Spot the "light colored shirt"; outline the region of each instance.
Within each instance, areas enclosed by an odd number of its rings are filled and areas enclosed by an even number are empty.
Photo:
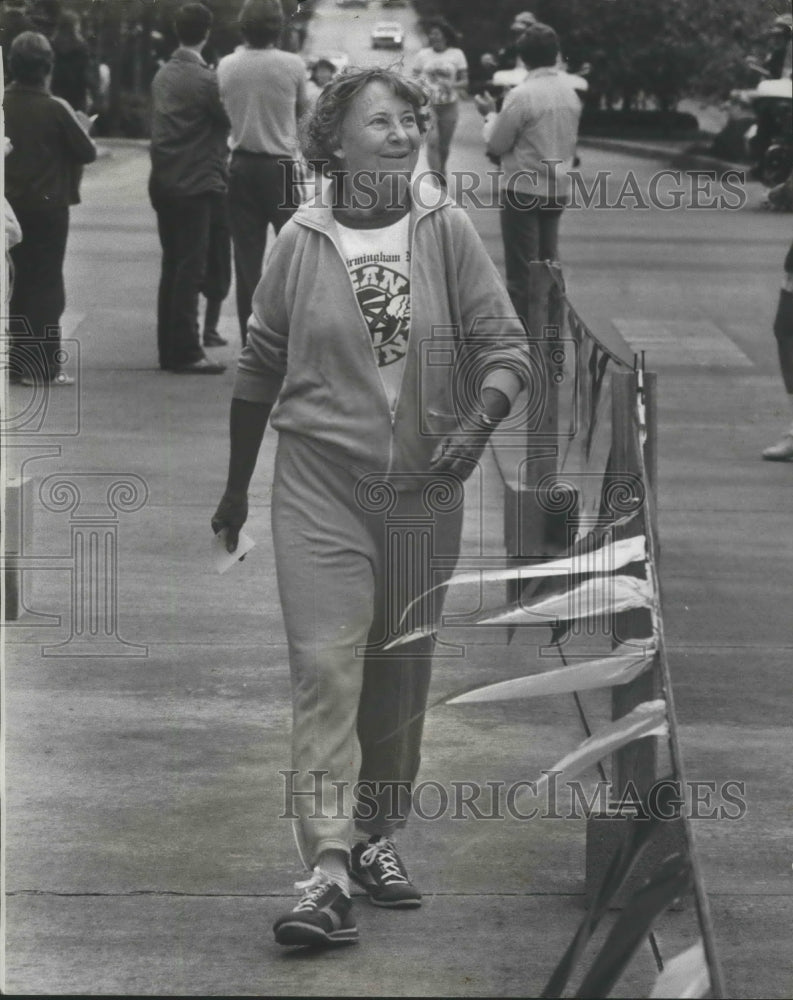
[[[429,90],[431,102],[436,106],[458,102],[457,84],[461,75],[467,72],[467,60],[461,49],[450,46],[441,52],[437,52],[431,47],[425,47],[418,52],[413,68],[413,74],[421,80]]]
[[[401,385],[410,328],[410,282],[409,215],[405,215],[401,220],[389,226],[366,230],[350,228],[336,222],[339,240],[360,308],[371,335],[376,361],[391,408],[395,407]]]
[[[571,188],[569,173],[574,159],[581,111],[581,102],[568,75],[555,67],[542,67],[528,72],[526,80],[508,93],[499,115],[488,115],[483,130],[488,153],[501,158],[501,187],[530,194],[565,201],[569,199]]]
[[[232,150],[239,148],[251,152],[293,158],[298,154],[297,119],[307,107],[305,63],[298,55],[273,48],[259,49],[242,46],[219,61],[217,72],[221,99],[231,122],[229,145]]]

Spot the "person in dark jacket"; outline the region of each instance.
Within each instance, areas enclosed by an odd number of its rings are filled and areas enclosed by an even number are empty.
[[[98,81],[89,47],[81,33],[79,16],[71,11],[64,11],[52,37],[51,42],[55,57],[51,89],[53,94],[68,101],[75,110],[87,111],[97,89]]]
[[[0,8],[0,49],[2,53],[5,82],[10,82],[9,62],[10,48],[15,38],[23,32],[35,30],[35,26],[29,15],[26,0],[7,0]]]
[[[62,0],[30,0],[28,7],[28,12],[34,26],[34,30],[42,34],[51,42],[54,33],[62,12]]]
[[[158,298],[157,334],[160,368],[178,373],[221,374],[226,366],[208,361],[199,339],[198,311],[200,290],[205,286],[207,266],[214,232],[227,225],[227,138],[230,124],[219,95],[216,76],[200,55],[212,25],[212,13],[201,3],[188,3],[179,8],[173,22],[180,44],[167,63],[159,69],[152,83],[153,112],[152,116],[150,198],[157,215],[158,231],[163,251]]]
[[[12,381],[66,385],[73,380],[60,370],[60,320],[65,307],[63,268],[69,225],[69,207],[79,202],[79,184],[82,166],[96,159],[96,147],[89,136],[90,122],[85,115],[75,111],[64,101],[51,95],[48,87],[54,59],[51,46],[43,35],[30,31],[21,33],[12,43],[9,60],[13,82],[5,89],[4,104],[6,134],[13,147],[5,162],[5,194],[19,221],[24,239],[10,251],[16,273],[10,307],[9,331],[11,336],[9,367]]]

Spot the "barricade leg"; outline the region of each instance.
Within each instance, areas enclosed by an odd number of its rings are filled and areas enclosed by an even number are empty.
[[[33,483],[30,477],[10,477],[5,484],[5,497],[4,522],[2,526],[3,544],[3,563],[4,592],[3,613],[5,621],[15,621],[19,619],[22,609],[22,571],[18,562],[23,554],[30,550],[32,541]]]

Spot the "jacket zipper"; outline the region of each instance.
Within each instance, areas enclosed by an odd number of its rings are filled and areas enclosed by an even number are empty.
[[[327,228],[313,225],[303,220],[298,220],[304,225],[326,235],[335,249],[347,278],[350,289],[371,351],[381,388],[382,394],[389,411],[390,430],[389,435],[389,448],[387,472],[391,473],[393,464],[396,414],[401,398],[404,376],[404,366],[401,376],[393,407],[390,403],[383,379],[376,361],[371,334],[360,307],[354,287],[340,248],[331,230]],[[411,313],[408,331],[408,348],[412,345],[413,322],[413,284],[414,242],[416,225],[424,216],[413,219],[411,214],[409,229],[408,249],[410,254],[409,271],[409,280],[411,292]],[[407,364],[407,350],[405,360],[405,368]]]
[[[412,247],[416,222],[409,227],[408,252],[410,256],[408,280],[411,292],[411,310],[408,330],[407,345],[405,360],[393,406],[390,402],[380,370],[378,365],[371,334],[360,307],[350,273],[347,267],[340,249],[333,235],[325,230],[340,259],[347,278],[354,301],[371,350],[371,355],[376,369],[384,400],[389,412],[389,421],[390,425],[387,473],[391,473],[393,464],[396,412],[400,401],[405,369],[407,362],[407,351],[411,344],[413,321],[412,296],[413,292],[413,256]]]

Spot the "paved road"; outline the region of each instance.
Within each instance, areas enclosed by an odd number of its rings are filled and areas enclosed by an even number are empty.
[[[316,13],[311,23],[310,35],[304,50],[307,54],[320,56],[329,53],[343,52],[349,56],[351,64],[357,66],[410,66],[412,57],[425,42],[417,27],[415,13],[411,7],[382,9],[379,3],[373,2],[366,8],[340,8],[331,0],[322,0],[316,6]],[[400,23],[405,31],[404,48],[401,52],[395,49],[372,49],[370,37],[371,31],[378,23]]]
[[[7,654],[7,991],[35,993],[530,995],[537,992],[581,915],[584,831],[579,821],[416,823],[403,840],[412,870],[429,898],[420,913],[396,915],[358,906],[363,942],[356,950],[303,961],[287,958],[270,942],[269,921],[287,902],[296,871],[289,833],[270,808],[279,796],[278,769],[287,765],[289,715],[284,644],[268,539],[271,440],[268,436],[253,486],[251,532],[260,544],[244,564],[222,579],[208,569],[207,522],[224,479],[227,410],[232,376],[189,380],[156,371],[154,302],[159,257],[154,222],[145,194],[146,151],[127,144],[86,172],[83,206],[75,210],[67,270],[69,297],[66,333],[80,387],[53,400],[42,431],[17,437],[10,459],[43,484],[54,473],[68,473],[81,489],[81,508],[68,513],[68,493],[47,492],[36,497],[34,550],[50,563],[28,580],[26,617],[9,632]],[[785,419],[770,327],[790,218],[759,211],[759,189],[750,186],[742,210],[583,209],[568,212],[563,225],[563,258],[570,297],[590,326],[622,332],[660,372],[660,512],[666,625],[689,777],[747,782],[748,813],[741,822],[696,823],[731,997],[790,996],[790,861],[788,840],[789,682],[793,629],[787,607],[793,582],[793,536],[790,530],[791,467],[762,464],[757,455]],[[423,778],[511,781],[535,776],[582,737],[568,698],[436,711],[427,726]],[[119,647],[96,656],[41,649],[70,639],[71,552],[84,515],[116,542]],[[439,657],[433,683],[438,695],[490,676],[515,676],[535,666],[535,649],[491,635],[468,647],[467,658]],[[480,497],[473,489],[465,534],[469,548],[499,551],[499,498],[486,482]],[[590,187],[599,170],[611,170],[610,204],[632,170],[643,193],[662,164],[584,151],[583,178]],[[451,167],[484,172],[477,121],[466,104]],[[121,474],[145,483],[144,507],[107,514],[107,485]],[[658,935],[667,956],[692,942],[695,929],[689,912],[665,918]],[[472,216],[495,260],[502,260],[495,210],[471,205]],[[654,972],[648,951],[640,953],[621,995],[644,995]],[[596,724],[608,714],[605,698],[590,697],[586,706]],[[234,338],[233,295],[224,308],[223,329]],[[36,401],[14,388],[13,413]],[[233,362],[239,344],[215,352]]]

